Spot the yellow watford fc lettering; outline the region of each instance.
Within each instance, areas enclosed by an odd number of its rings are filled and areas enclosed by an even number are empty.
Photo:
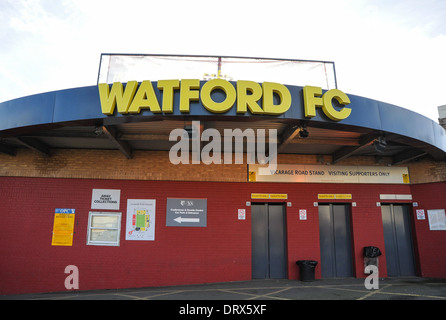
[[[319,87],[306,86],[303,90],[305,116],[310,118],[316,116],[316,107],[321,107],[325,115],[331,119],[331,120],[338,121],[345,119],[351,114],[351,108],[343,108],[339,111],[334,108],[332,104],[332,100],[335,99],[342,105],[350,104],[350,101],[347,95],[341,91],[337,89],[333,89],[328,91],[322,96],[322,89]]]
[[[98,84],[101,104],[102,112],[107,115],[112,115],[114,112],[115,106],[117,103],[118,112],[122,114],[127,114],[129,106],[132,101],[138,85],[137,81],[129,81],[126,86],[124,93],[123,88],[123,84],[119,82],[114,83],[112,87],[111,92],[108,84]]]
[[[119,114],[140,114],[144,109],[154,114],[167,113],[174,113],[174,101],[175,93],[179,94],[179,113],[190,113],[191,103],[198,101],[207,110],[212,113],[225,113],[235,106],[237,114],[244,114],[248,112],[255,115],[280,115],[289,110],[292,104],[292,96],[288,88],[282,84],[271,82],[265,82],[261,84],[251,81],[238,80],[235,85],[224,79],[216,79],[210,80],[201,85],[199,79],[185,79],[181,80],[160,80],[156,85],[156,92],[152,81],[144,81],[139,84],[135,81],[129,81],[125,86],[119,82],[115,82],[111,87],[103,83],[98,85],[102,113],[106,115],[113,115],[116,109]],[[350,100],[344,93],[336,89],[327,91],[323,96],[321,88],[308,86],[303,89],[303,96],[305,116],[310,118],[316,116],[316,107],[320,107],[325,114],[332,120],[337,121],[347,118],[351,114],[351,109],[343,107],[339,111],[333,107],[331,100],[335,99],[342,105],[350,104]],[[215,101],[214,92],[218,92],[219,101]]]
[[[216,113],[222,113],[226,112],[231,109],[235,102],[236,98],[236,91],[232,84],[225,80],[221,79],[215,79],[205,83],[201,90],[202,102],[204,107],[211,112]],[[215,102],[211,97],[211,92],[217,89],[223,90],[226,96],[225,100],[221,102]]]

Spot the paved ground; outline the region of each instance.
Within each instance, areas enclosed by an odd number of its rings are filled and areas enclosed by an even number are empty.
[[[253,300],[253,304],[257,300],[446,300],[446,279],[415,278],[397,278],[379,279],[379,289],[366,290],[363,279],[352,278],[320,280],[305,282],[294,280],[256,280],[237,282],[182,286],[142,288],[114,290],[80,291],[71,291],[56,293],[48,293],[7,296],[0,296],[0,300],[184,300]]]

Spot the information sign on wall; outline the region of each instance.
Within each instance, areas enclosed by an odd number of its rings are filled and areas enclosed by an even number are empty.
[[[296,182],[319,183],[369,183],[392,184],[406,184],[410,183],[408,169],[407,167],[360,166],[338,166],[316,165],[282,164],[277,164],[277,168],[273,170],[263,165],[255,164],[249,164],[248,182]]]
[[[416,213],[417,220],[425,220],[425,210],[423,209],[418,209],[417,208]]]
[[[238,209],[238,220],[245,220],[246,218],[246,209]]]
[[[100,209],[115,210],[119,210],[120,204],[120,190],[106,189],[93,189],[92,194],[91,209]]]
[[[74,227],[75,213],[75,209],[56,209],[54,219],[52,239],[52,246],[72,246],[73,240]]]
[[[251,193],[251,199],[271,199],[280,200],[280,199],[284,200],[288,199],[287,196],[289,195],[285,194],[274,194],[256,193]]]
[[[351,200],[352,198],[352,194],[318,194],[318,199],[321,200],[330,200],[335,199],[340,200]]]
[[[166,226],[187,227],[207,227],[207,199],[191,199],[167,198],[166,215]]]
[[[427,210],[428,217],[430,230],[446,230],[446,218],[445,209],[437,209],[435,210]]]
[[[127,202],[126,233],[125,240],[155,240],[155,227],[156,205],[156,200],[140,199],[128,199]]]

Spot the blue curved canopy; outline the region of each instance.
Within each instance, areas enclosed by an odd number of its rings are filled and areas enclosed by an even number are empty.
[[[446,132],[439,124],[424,116],[409,110],[383,102],[349,94],[351,113],[349,117],[337,122],[331,120],[318,108],[317,115],[311,119],[305,118],[302,94],[303,88],[295,86],[286,86],[291,93],[292,103],[288,111],[278,116],[262,115],[252,115],[249,111],[244,114],[237,114],[235,107],[223,114],[214,114],[205,109],[200,101],[191,101],[190,111],[186,116],[205,117],[209,116],[222,118],[229,117],[242,120],[253,119],[280,119],[294,121],[304,121],[310,126],[322,126],[337,130],[362,130],[383,132],[398,135],[401,139],[405,139],[415,147],[423,149],[437,159],[445,158],[446,151]],[[0,137],[6,137],[17,132],[25,132],[29,129],[37,130],[41,127],[88,120],[114,124],[135,121],[149,121],[153,117],[185,117],[179,110],[179,93],[174,95],[174,112],[169,114],[154,114],[149,110],[142,110],[140,114],[121,115],[115,111],[115,115],[109,116],[102,114],[98,89],[97,85],[85,87],[68,89],[28,96],[0,103]],[[162,93],[157,89],[156,82],[152,82],[158,99],[162,101]],[[216,92],[213,100],[218,101],[224,93]]]

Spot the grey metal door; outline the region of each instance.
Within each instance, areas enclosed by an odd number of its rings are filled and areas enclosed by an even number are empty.
[[[415,276],[416,272],[412,239],[412,235],[410,222],[409,209],[407,205],[393,204],[381,205],[385,246],[385,251],[387,270],[388,276]]]
[[[336,277],[349,277],[354,276],[353,271],[351,242],[350,211],[348,205],[340,204],[319,204],[319,220],[320,240],[321,262],[321,274],[323,278]]]
[[[286,238],[286,232],[285,209],[284,205],[280,204],[252,204],[251,210],[252,222],[252,279],[269,279],[267,278],[280,279],[287,278]]]

